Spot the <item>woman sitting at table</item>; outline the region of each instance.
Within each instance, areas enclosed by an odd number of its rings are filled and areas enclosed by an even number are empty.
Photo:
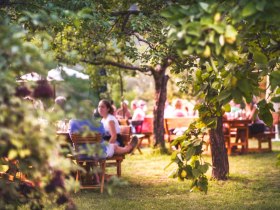
[[[92,113],[90,103],[91,102],[85,101],[81,103],[79,108],[77,114],[81,119],[74,119],[70,120],[69,125],[69,130],[70,136],[74,133],[79,133],[92,131],[93,132],[97,132],[101,134],[103,140],[106,140],[106,123],[105,121],[105,126],[99,121],[98,121],[93,118],[92,117]],[[134,138],[133,138],[127,146],[121,147],[117,144],[113,140],[108,143],[103,141],[101,143],[101,148],[103,149],[103,153],[100,157],[110,157],[114,155],[115,154],[124,154],[132,152],[132,151],[136,146],[138,142],[138,140]],[[85,156],[81,156],[82,159]]]
[[[119,146],[118,148],[124,147],[125,146],[122,140],[120,133],[120,127],[119,123],[117,119],[113,114],[114,111],[113,108],[108,100],[103,99],[103,100],[100,101],[98,107],[98,111],[102,118],[101,122],[103,123],[105,129],[105,133],[104,138],[106,140],[111,144],[117,145]],[[136,140],[133,141],[137,141],[137,138]]]

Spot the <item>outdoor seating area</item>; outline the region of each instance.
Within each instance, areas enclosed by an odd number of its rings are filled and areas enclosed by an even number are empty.
[[[140,209],[276,209],[280,209],[280,46],[280,0],[184,1],[68,1],[64,0],[50,1],[31,0],[27,1],[2,0],[0,6],[0,209],[65,209],[69,210],[86,209]]]

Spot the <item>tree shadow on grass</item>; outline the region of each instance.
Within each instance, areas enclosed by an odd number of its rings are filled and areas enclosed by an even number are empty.
[[[233,175],[229,176],[227,181],[238,182],[238,183],[247,184],[251,182],[252,182],[254,181],[248,178],[249,177],[241,176],[240,176]]]

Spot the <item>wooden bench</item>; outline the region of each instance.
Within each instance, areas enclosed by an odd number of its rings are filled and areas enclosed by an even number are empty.
[[[116,168],[116,175],[119,177],[121,177],[121,164],[124,159],[125,159],[125,155],[113,155],[112,157],[108,158],[106,158],[106,167],[110,167],[115,166]]]
[[[262,133],[255,134],[252,136],[251,137],[256,139],[258,142],[258,146],[257,151],[260,152],[271,152],[272,150],[272,138],[276,137],[275,136],[275,132],[272,127],[270,129]],[[262,147],[264,142],[265,143],[267,144],[267,147],[265,148]],[[252,151],[257,149],[251,148],[249,149]]]
[[[105,171],[106,163],[106,159],[98,159],[94,157],[89,157],[81,158],[78,153],[78,155],[73,156],[78,165],[80,165],[82,168],[84,164],[88,164],[92,166],[94,168],[99,168],[101,172],[101,176],[100,178],[98,173],[95,173],[97,184],[85,183],[81,183],[80,189],[89,189],[100,188],[100,192],[103,193],[104,187]],[[75,134],[71,134],[71,138],[75,148],[75,151],[79,152],[80,146],[87,144],[97,144],[101,142],[101,136],[100,134],[96,134],[92,135],[93,134],[85,135]],[[76,176],[76,180],[78,183],[81,178],[81,171],[77,169]],[[89,176],[89,172],[87,172],[87,176]],[[96,149],[100,149],[98,146]]]
[[[176,136],[177,135],[173,133],[173,130],[177,128],[188,128],[188,126],[197,118],[193,117],[175,117],[173,118],[165,118],[164,121],[165,134],[166,134],[168,138],[168,142],[171,142]]]

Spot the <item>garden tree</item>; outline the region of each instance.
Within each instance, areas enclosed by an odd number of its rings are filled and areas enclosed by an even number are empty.
[[[172,161],[178,163],[179,169],[175,172],[182,178],[181,173],[184,169],[188,174],[187,178],[193,179],[193,186],[205,191],[207,190],[204,174],[207,166],[195,156],[201,155],[200,149],[203,141],[200,137],[204,133],[202,129],[206,127],[210,129],[210,140],[213,166],[212,177],[221,180],[226,180],[229,172],[229,167],[222,129],[222,115],[229,110],[228,102],[233,99],[240,104],[243,100],[250,102],[253,96],[259,96],[264,90],[260,90],[259,83],[265,76],[269,76],[269,87],[271,91],[269,97],[262,100],[258,103],[260,117],[265,121],[267,125],[271,125],[273,107],[271,102],[279,102],[279,74],[280,34],[279,19],[276,18],[279,12],[280,2],[276,0],[272,1],[253,1],[249,0],[221,1],[201,1],[197,0],[174,5],[161,14],[167,18],[171,25],[169,33],[171,42],[176,41],[179,56],[189,58],[187,63],[193,67],[186,70],[188,78],[180,84],[186,85],[191,82],[196,96],[201,99],[201,103],[197,106],[199,113],[199,120],[190,127],[183,137],[178,138],[176,143],[181,142],[183,146],[181,152],[172,156]]]
[[[160,1],[149,2],[149,4],[145,1],[138,2],[136,10],[133,1],[118,2],[110,4],[105,1],[101,3],[97,1],[82,8],[75,17],[70,17],[70,21],[64,24],[63,29],[59,32],[55,38],[55,45],[58,59],[73,63],[81,62],[95,66],[97,68],[111,66],[126,70],[137,71],[149,74],[153,76],[155,83],[154,128],[154,132],[156,141],[155,145],[160,145],[162,151],[166,151],[164,136],[163,114],[166,97],[166,90],[167,82],[169,77],[166,73],[167,68],[178,69],[182,69],[181,60],[176,54],[172,43],[167,43],[166,39],[167,35],[167,29],[164,18],[159,15],[160,10],[166,8],[167,4]],[[66,29],[68,34],[65,33]]]
[[[181,58],[177,56],[174,46],[166,41],[167,35],[167,26],[165,23],[165,18],[161,17],[159,11],[167,7],[169,3],[157,0],[152,2],[146,1],[137,2],[137,9],[133,1],[85,1],[81,2],[73,1],[57,1],[47,4],[43,1],[29,2],[33,6],[29,8],[24,17],[17,20],[31,33],[35,35],[43,32],[47,32],[53,37],[52,48],[57,56],[58,61],[70,64],[83,63],[97,67],[95,68],[88,66],[88,73],[96,76],[100,67],[112,66],[121,69],[146,73],[152,75],[155,81],[154,132],[156,141],[155,145],[160,145],[162,151],[166,151],[164,136],[163,114],[166,97],[166,90],[167,82],[169,77],[166,73],[167,68],[180,70],[186,66],[182,65]],[[104,80],[99,77],[95,77],[95,83]],[[56,21],[59,16],[60,22]]]

